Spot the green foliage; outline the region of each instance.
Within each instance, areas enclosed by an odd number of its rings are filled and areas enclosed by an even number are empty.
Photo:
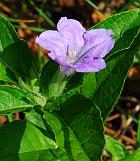
[[[79,141],[83,147],[85,151],[91,160],[95,159],[96,160],[100,158],[104,144],[104,138],[103,131],[104,133],[102,121],[100,114],[100,110],[99,112],[98,107],[93,104],[90,99],[87,98],[79,94],[72,95],[68,94],[64,97],[63,95],[63,99],[61,103],[60,108],[62,110],[58,111],[58,112],[68,125],[72,129],[76,136]]]
[[[50,60],[44,67],[41,74],[40,80],[40,84],[41,90],[47,97],[52,98],[54,97],[55,98],[59,96],[60,96],[63,91],[65,87],[66,81],[64,78],[64,74],[60,71],[59,66],[59,65],[55,63],[56,62]]]
[[[5,80],[9,82],[13,82],[13,78],[11,81],[11,78],[15,77],[19,84],[19,78],[22,78],[22,80],[29,84],[31,89],[33,82],[35,85],[35,81],[32,80],[37,79],[37,71],[35,66],[35,62],[30,50],[27,45],[25,41],[21,40],[18,36],[16,32],[9,22],[5,19],[1,17],[0,18],[0,42],[0,65],[0,69],[2,69],[2,73],[0,75],[0,80]],[[12,73],[12,74],[10,73],[11,71]]]
[[[36,127],[31,124],[24,121],[17,121],[4,125],[6,126],[0,127],[0,141],[1,139],[0,147],[0,160],[3,161],[23,161],[27,160],[36,161],[58,161],[58,160],[54,155],[51,150],[54,149],[56,149],[57,145],[54,141],[48,138],[41,133]]]
[[[47,61],[47,63],[42,70],[42,72],[40,78],[40,86],[42,93],[46,94],[44,95],[49,95],[49,85],[51,81],[51,79],[52,79],[54,74],[58,71],[59,67],[59,65],[55,63],[55,62],[50,60],[48,63]]]
[[[0,76],[1,84],[9,84],[7,85],[0,85],[0,114],[4,114],[28,110],[25,114],[25,118],[27,122],[23,121],[13,122],[0,127],[0,160],[5,161],[25,161],[25,160],[40,161],[96,161],[101,159],[101,157],[105,142],[104,135],[103,122],[106,118],[118,99],[122,89],[129,69],[133,61],[133,57],[137,49],[139,38],[137,38],[138,32],[138,28],[140,25],[140,9],[130,10],[110,17],[91,28],[93,29],[102,28],[112,29],[116,43],[114,49],[106,56],[107,67],[99,73],[75,74],[68,78],[67,78],[60,72],[57,64],[50,60],[44,67],[39,77],[37,71],[37,67],[31,52],[26,43],[18,37],[15,31],[6,19],[0,17]],[[121,144],[109,137],[106,137],[106,143],[105,148],[112,156],[113,161],[116,161],[121,159],[130,160],[139,160],[139,150],[128,156],[127,152]]]
[[[112,161],[120,161],[120,160],[125,158],[128,154],[128,152],[125,148],[123,144],[122,144],[118,141],[109,136],[106,136],[105,138],[106,142],[105,146],[105,150],[110,153],[112,157]]]
[[[130,48],[130,49],[122,51],[119,53],[120,55],[114,59],[110,60],[107,65],[108,65],[106,69],[100,73],[96,75],[97,86],[95,92],[92,96],[92,99],[94,103],[98,106],[101,111],[103,120],[105,120],[112,108],[114,106],[118,99],[123,87],[125,79],[126,79],[127,73],[133,61],[133,58],[135,47]]]
[[[104,28],[108,29],[112,29],[112,30],[114,34],[114,36],[113,36],[116,41],[122,37],[125,32],[133,28],[140,26],[140,9],[134,9],[129,11],[123,12],[122,12],[118,14],[112,16],[107,19],[106,19],[100,23],[99,23],[91,28],[91,29]]]
[[[126,149],[125,146],[118,141],[109,136],[106,136],[105,139],[106,141],[105,150],[111,154],[111,159],[112,157],[111,161],[140,161],[140,150],[139,148],[135,151],[130,154]]]
[[[114,106],[118,99],[124,84],[125,78],[126,80],[127,73],[133,61],[133,56],[135,52],[135,47],[136,43],[134,41],[136,37],[138,32],[138,28],[134,28],[140,25],[140,9],[135,9],[137,10],[132,10],[128,12],[120,13],[111,17],[94,26],[93,28],[103,28],[112,29],[114,34],[114,37],[116,41],[116,44],[114,48],[109,54],[106,58],[107,64],[107,68],[98,73],[94,73],[84,74],[83,81],[83,83],[80,82],[78,93],[80,90],[80,93],[92,99],[94,103],[98,106],[101,111],[102,116],[103,120],[105,120],[113,106]],[[126,40],[127,37],[129,39],[125,42],[124,39]],[[123,43],[123,45],[119,45]]]
[[[139,30],[139,34],[137,38],[137,42],[136,46],[137,44],[135,53],[134,58],[133,64],[134,63],[135,64],[137,64],[135,63],[140,64],[140,42],[139,44],[140,40],[140,32]]]
[[[23,111],[27,109],[30,109],[34,106],[27,100],[26,96],[27,98],[27,96],[23,91],[19,89],[14,87],[1,85],[0,88],[0,114],[12,113],[13,112]]]
[[[46,128],[43,120],[41,115],[34,109],[32,110],[31,110],[25,113],[25,119],[36,126],[42,129],[46,130]]]
[[[80,143],[76,137],[71,129],[66,125],[63,120],[59,118],[55,115],[51,113],[47,112],[45,112],[44,117],[46,119],[48,124],[49,124],[53,131],[55,135],[55,139],[58,146],[61,150],[62,151],[60,157],[59,155],[60,159],[61,159],[65,161],[69,161],[73,160],[80,161],[89,161],[89,159],[85,152],[84,151]]]
[[[0,63],[0,80],[10,83],[14,83],[12,84],[16,83],[16,81],[13,74],[10,70],[11,69],[8,69],[1,61]]]
[[[139,116],[138,124],[137,133],[137,137],[136,141],[137,147],[140,147],[140,118]]]
[[[122,161],[140,161],[140,149],[138,149],[135,151],[134,152],[123,159],[119,160]]]

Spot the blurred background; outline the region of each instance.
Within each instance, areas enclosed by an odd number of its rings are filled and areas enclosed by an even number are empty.
[[[83,26],[87,29],[106,18],[117,13],[129,10],[135,8],[140,8],[140,0],[104,0],[106,1],[98,0],[36,0],[0,0],[0,16],[6,17],[12,24],[15,28],[21,38],[26,40],[34,53],[40,69],[43,67],[47,60],[47,52],[38,47],[35,43],[35,37],[45,30],[50,29],[55,29],[58,21],[62,16],[75,19],[81,22]],[[123,143],[130,152],[136,148],[137,134],[137,129],[140,134],[140,121],[139,117],[140,109],[140,45],[139,45],[135,54],[133,65],[129,71],[127,79],[121,96],[117,104],[106,121],[105,126],[105,133],[117,139]],[[7,123],[7,116],[0,116],[0,124]],[[22,113],[15,113],[14,116],[15,120],[22,119],[23,116]],[[109,160],[110,156],[105,151],[103,160]],[[139,35],[139,41],[140,39],[140,33]]]

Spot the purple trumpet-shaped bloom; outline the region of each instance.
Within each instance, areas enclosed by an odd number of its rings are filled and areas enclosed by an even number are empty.
[[[60,68],[64,73],[67,76],[73,73],[74,71],[79,72],[97,72],[105,68],[106,64],[103,58],[108,54],[113,47],[115,42],[112,37],[113,33],[111,30],[103,29],[95,29],[87,31],[86,31],[80,23],[76,20],[70,19],[65,18],[67,17],[62,17],[59,21],[57,25],[57,31],[51,30],[46,31],[40,34],[40,36],[36,38],[36,43],[37,43],[43,48],[49,50],[49,52],[48,56],[53,60],[60,64]]]

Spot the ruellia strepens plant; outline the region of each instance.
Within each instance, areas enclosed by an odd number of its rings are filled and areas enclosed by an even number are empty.
[[[25,120],[11,121],[0,127],[0,161],[97,161],[102,160],[102,153],[105,148],[113,156],[112,150],[116,144],[124,155],[120,155],[116,153],[118,161],[126,161],[140,155],[139,149],[133,154],[129,154],[125,148],[112,138],[104,135],[104,122],[117,101],[123,88],[124,82],[127,76],[127,73],[132,64],[135,51],[138,44],[138,37],[140,22],[140,9],[134,9],[129,11],[120,13],[112,16],[97,24],[86,31],[81,24],[76,20],[63,17],[59,20],[56,30],[48,30],[43,32],[37,36],[34,43],[36,43],[43,48],[48,51],[49,60],[39,72],[33,55],[31,51],[24,40],[20,39],[11,24],[3,17],[0,18],[0,115],[9,115],[16,112],[23,112],[25,116]]]

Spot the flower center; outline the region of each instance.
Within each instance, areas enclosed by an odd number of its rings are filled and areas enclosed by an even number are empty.
[[[68,54],[65,59],[68,63],[72,64],[76,62],[76,51],[68,51]]]

